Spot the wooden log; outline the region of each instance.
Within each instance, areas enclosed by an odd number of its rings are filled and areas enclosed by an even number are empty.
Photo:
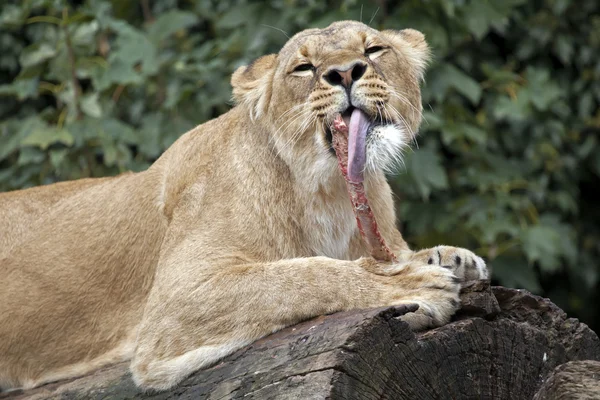
[[[557,366],[573,360],[600,360],[600,342],[594,332],[575,319],[569,319],[563,311],[549,301],[524,291],[489,286],[486,281],[469,283],[462,291],[462,308],[450,324],[433,330],[415,333],[396,317],[408,311],[401,307],[358,310],[319,317],[288,328],[260,340],[228,357],[213,367],[197,372],[169,391],[144,393],[135,387],[128,374],[126,364],[111,366],[84,377],[50,384],[25,392],[12,392],[0,397],[4,399],[81,399],[95,398],[128,399],[146,398],[153,399],[187,398],[202,399],[406,399],[531,399],[544,383],[559,380],[557,373],[550,375]]]
[[[597,400],[600,396],[600,362],[591,360],[584,361],[571,361],[556,367],[554,371],[550,374],[534,397],[533,400]]]

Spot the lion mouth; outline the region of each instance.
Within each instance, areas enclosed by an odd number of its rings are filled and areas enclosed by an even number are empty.
[[[364,171],[366,160],[366,152],[367,138],[375,127],[389,123],[378,116],[374,118],[362,109],[350,105],[346,110],[335,116],[340,117],[348,131],[348,146],[350,177],[356,177]],[[329,145],[330,152],[336,156],[336,151],[333,145],[333,138],[330,124],[327,124],[326,133],[326,139]]]
[[[374,118],[363,110],[359,109],[367,116],[369,123],[368,128],[366,132],[367,137],[376,126],[383,125],[391,123],[390,121],[386,121],[379,115]],[[326,124],[325,135],[330,152],[334,155],[336,154],[333,145],[333,138],[331,128],[331,122]],[[349,106],[348,108],[339,114],[342,118],[345,124],[348,126],[350,125],[351,117],[353,113],[357,108],[353,106]]]
[[[345,111],[341,113],[342,118],[347,127],[350,123],[352,112],[357,108],[353,106],[349,106]]]
[[[347,147],[348,161],[347,172],[350,180],[356,182],[362,182],[364,172],[366,163],[366,152],[367,136],[373,125],[372,121],[364,111],[358,108],[350,107],[341,114],[341,122],[338,117],[338,131],[342,131],[347,132]]]

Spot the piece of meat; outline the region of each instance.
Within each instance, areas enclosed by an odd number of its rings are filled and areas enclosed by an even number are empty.
[[[386,244],[378,229],[377,223],[374,215],[369,205],[364,186],[364,182],[361,178],[356,181],[351,180],[348,175],[348,135],[349,129],[340,114],[335,119],[332,128],[332,141],[337,157],[340,170],[344,177],[349,195],[354,211],[359,231],[363,239],[367,245],[373,258],[380,261],[396,261],[396,257]]]

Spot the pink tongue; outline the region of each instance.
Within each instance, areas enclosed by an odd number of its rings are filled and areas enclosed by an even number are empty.
[[[350,181],[358,183],[363,182],[364,178],[363,174],[366,160],[366,148],[365,141],[369,123],[367,115],[359,109],[354,109],[350,117],[348,147],[348,177]]]

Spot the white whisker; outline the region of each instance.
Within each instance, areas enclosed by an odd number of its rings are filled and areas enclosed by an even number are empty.
[[[275,136],[279,137],[280,133],[284,133],[285,131],[299,120],[303,118],[309,117],[290,135],[283,145],[281,145],[277,137],[277,141],[275,145],[278,149],[277,156],[281,155],[284,150],[293,146],[301,135],[313,122],[315,117],[310,108],[307,108],[297,113],[294,117],[287,121],[278,129],[274,135]]]
[[[284,148],[286,147],[289,140],[281,146],[281,140],[283,140],[283,134],[287,128],[294,124],[299,119],[310,114],[312,110],[308,107],[307,107],[291,117],[290,119],[286,121],[276,130],[272,136],[275,141],[274,146],[277,150],[277,156],[279,156]],[[306,103],[300,104],[303,106],[308,105],[308,102],[304,102]],[[283,114],[288,114],[290,110],[289,111]],[[295,107],[292,109],[299,108]],[[282,118],[280,117],[278,120]]]
[[[402,115],[392,104],[388,104],[388,105],[392,110],[398,119],[400,119],[405,127],[408,131],[411,140],[414,144],[417,149],[418,147],[418,143],[416,140],[416,134],[408,124],[406,120]]]
[[[412,108],[412,111],[417,113],[417,117],[418,116],[424,117],[421,110],[411,103],[409,99],[405,96],[391,88],[389,88],[389,90],[390,94],[400,100],[402,103],[407,105]],[[416,114],[412,114],[412,118],[414,118]],[[430,123],[425,119],[427,118],[424,118],[425,122]]]
[[[287,39],[290,39],[290,37],[286,32],[279,28],[269,25],[265,24],[261,24],[262,26],[270,28],[278,31],[282,33],[286,36]]]
[[[372,22],[377,14],[380,8],[378,7],[372,16],[372,18],[370,20],[368,25],[370,26]]]

